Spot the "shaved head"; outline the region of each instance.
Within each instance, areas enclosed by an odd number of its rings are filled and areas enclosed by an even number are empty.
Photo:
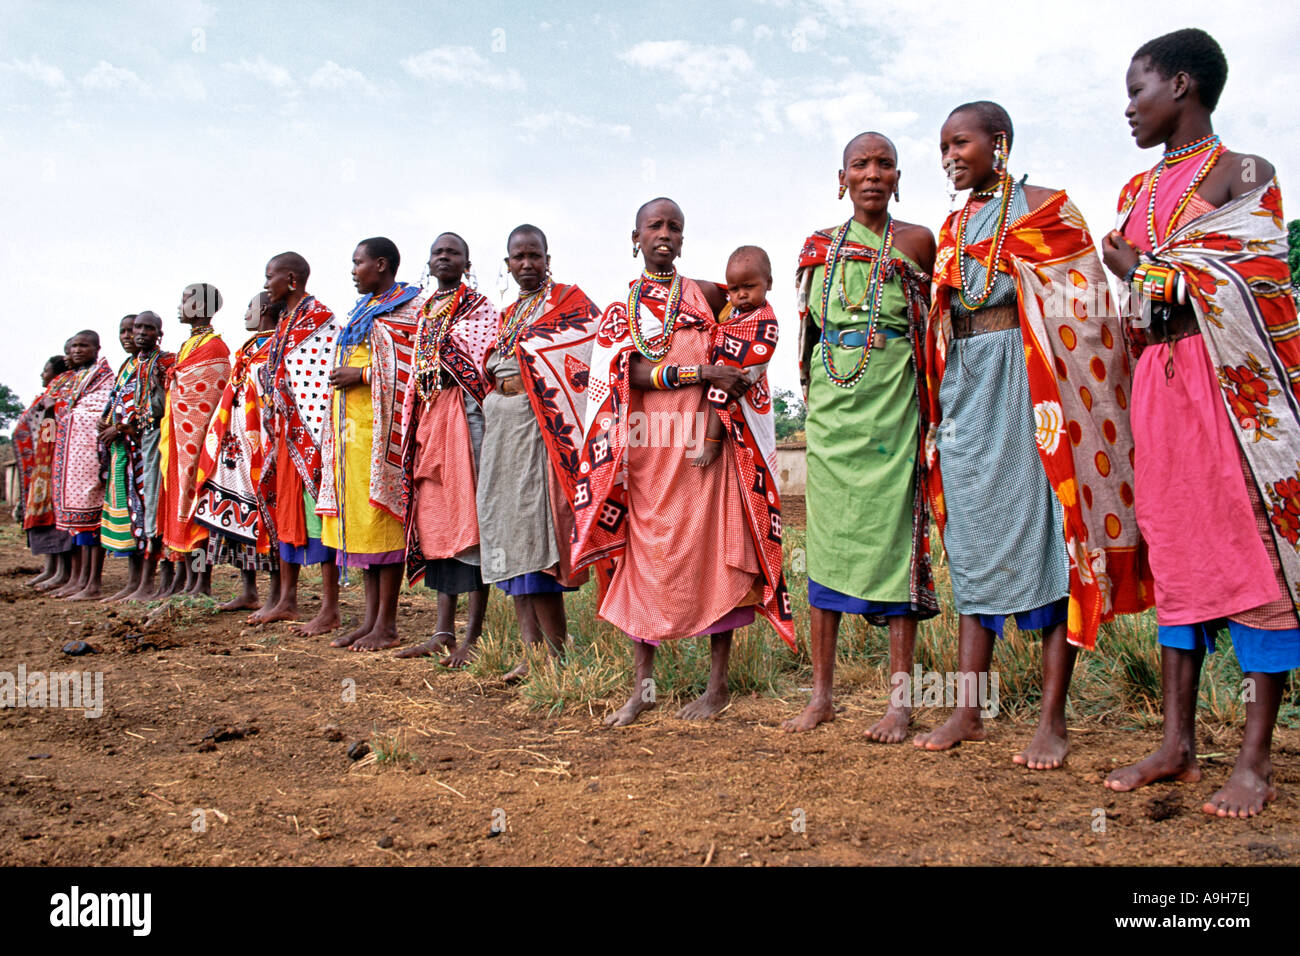
[[[663,202],[671,204],[677,212],[679,218],[684,225],[684,213],[679,205],[673,200],[667,197],[657,197],[643,204],[637,211],[635,219],[635,226],[639,229],[644,213],[651,207],[658,203]]]
[[[742,245],[733,251],[728,261],[729,264],[743,260],[752,261],[766,278],[771,280],[772,276],[770,258],[763,248],[753,245]]]
[[[150,324],[160,329],[162,328],[162,320],[156,313],[147,310],[138,314],[135,319],[136,324],[143,323]]]
[[[891,152],[896,164],[898,160],[898,152],[893,142],[886,136],[878,132],[868,131],[859,134],[851,139],[845,146],[842,159],[842,165],[847,168],[848,162],[848,157],[851,151],[860,146],[865,146],[868,142],[877,141],[886,145]]]
[[[276,256],[270,261],[292,273],[305,285],[310,275],[310,267],[304,257],[296,252],[289,251]]]
[[[438,240],[447,237],[451,237],[458,241],[467,260],[470,256],[467,241],[457,233],[448,231],[440,234],[435,240],[434,245],[436,245]]]

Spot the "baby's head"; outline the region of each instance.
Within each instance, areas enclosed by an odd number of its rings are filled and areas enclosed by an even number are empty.
[[[729,301],[736,313],[744,314],[766,305],[766,293],[772,288],[772,277],[770,259],[762,248],[750,245],[738,247],[731,255],[726,268],[726,281]]]

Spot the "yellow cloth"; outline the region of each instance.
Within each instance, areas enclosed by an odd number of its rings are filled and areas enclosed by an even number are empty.
[[[405,549],[405,534],[402,524],[380,509],[372,506],[369,497],[371,450],[373,438],[373,411],[370,388],[360,384],[344,389],[337,389],[333,392],[331,419],[335,437],[336,458],[334,465],[341,518],[322,516],[322,544],[355,555],[383,554]],[[346,363],[350,368],[368,368],[370,364],[370,348],[364,342],[353,350]]]

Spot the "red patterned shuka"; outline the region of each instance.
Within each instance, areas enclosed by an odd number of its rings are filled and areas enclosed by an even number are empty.
[[[419,393],[435,386],[430,379],[444,370],[460,389],[480,405],[489,388],[484,363],[497,334],[499,315],[486,297],[461,282],[448,303],[447,297],[434,295],[423,301],[413,329],[410,386],[406,389],[401,407],[400,464],[400,511],[407,534],[406,563],[409,582],[417,583],[424,578],[427,556],[421,547],[416,511],[421,505],[415,490],[416,440],[423,403]],[[460,471],[470,495],[454,515],[438,515],[441,521],[464,522],[463,537],[472,546],[477,540],[477,518],[472,481]],[[449,471],[464,469],[474,473],[473,450],[467,446],[464,450],[466,461],[451,462]],[[437,325],[443,319],[448,320],[439,339]],[[455,414],[464,419],[464,406],[460,404]],[[450,308],[450,318],[440,309]]]
[[[1130,366],[1104,271],[1083,217],[1064,191],[1059,191],[1009,226],[997,268],[1014,279],[1039,456],[1065,517],[1064,541],[1070,559],[1067,640],[1078,646],[1093,649],[1100,624],[1119,614],[1142,611],[1152,605],[1153,589],[1133,508],[1133,442],[1128,417]],[[930,422],[925,454],[932,511],[942,534],[947,519],[937,437],[943,425],[939,397],[952,330],[950,304],[961,283],[956,244],[957,211],[949,216],[940,232],[934,272],[935,290],[926,338],[926,386]],[[986,262],[995,237],[967,245],[966,254]]]
[[[256,333],[235,352],[232,372],[206,433],[195,476],[196,494],[193,507],[194,521],[210,530],[254,546],[259,553],[267,553],[275,543],[274,527],[258,489],[270,446],[270,438],[262,429],[262,394],[258,374],[267,359],[272,339],[265,333]]]
[[[572,568],[570,543],[573,530],[572,500],[579,477],[579,464],[585,416],[591,356],[601,311],[577,285],[555,284],[542,311],[516,339],[514,351],[526,393],[541,432],[551,467],[548,483],[560,557],[559,580],[566,586],[577,586],[587,579],[587,570],[576,571]],[[506,326],[512,314],[513,305],[502,312],[501,325]]]
[[[598,330],[590,370],[585,433],[574,496],[576,526],[572,561],[577,568],[614,557],[617,575],[629,570],[618,566],[628,545],[629,496],[627,482],[631,388],[628,363],[635,351],[625,303],[614,303],[605,311]],[[728,403],[724,393],[709,389],[708,402],[724,422],[727,446],[723,452],[734,460],[738,477],[735,492],[742,500],[748,531],[758,558],[759,609],[787,645],[796,648],[790,602],[782,571],[780,505],[772,458],[774,451],[770,398],[765,378],[760,377],[746,398]],[[707,333],[712,360],[763,373],[775,349],[778,328],[769,310],[759,310],[732,323],[719,324],[696,283],[683,278],[680,314],[674,329],[694,329]],[[641,325],[650,340],[661,334],[668,295],[666,287],[646,280],[641,299]],[[704,502],[679,502],[683,510],[679,538],[691,541],[690,517],[715,518],[696,514]],[[726,542],[700,541],[692,546],[711,550],[711,561],[722,562]],[[718,619],[698,620],[697,633]]]

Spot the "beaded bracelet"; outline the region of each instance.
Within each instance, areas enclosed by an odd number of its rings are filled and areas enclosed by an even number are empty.
[[[369,366],[364,366],[361,370],[361,380],[363,384],[369,385],[371,381],[371,370]]]
[[[650,372],[651,386],[657,390],[666,390],[668,387],[664,380],[664,374],[666,367],[661,364],[653,365]]]
[[[1186,302],[1186,290],[1180,273],[1171,267],[1144,263],[1136,269],[1132,282],[1143,297],[1149,300],[1173,304]]]
[[[696,365],[692,366],[676,366],[676,383],[677,387],[682,387],[699,384],[702,380],[700,366]]]

